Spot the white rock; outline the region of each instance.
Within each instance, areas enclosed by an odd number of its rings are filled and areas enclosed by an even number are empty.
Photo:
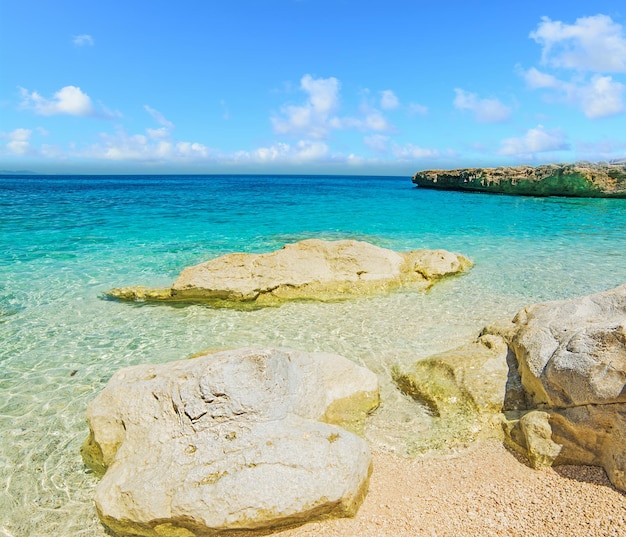
[[[337,355],[268,349],[239,349],[167,364],[134,366],[117,372],[88,408],[90,435],[83,448],[83,457],[96,471],[105,472],[96,492],[96,505],[102,521],[119,535],[174,536],[204,535],[239,529],[260,530],[325,516],[348,516],[354,514],[366,492],[371,460],[368,446],[360,437],[335,424],[322,423],[338,416],[350,426],[357,426],[379,402],[376,375]]]
[[[519,409],[534,411],[523,417],[518,424],[511,422],[509,434],[513,443],[524,447],[530,459],[539,466],[554,464],[589,464],[603,466],[613,484],[622,490],[626,489],[626,284],[614,289],[572,300],[549,302],[530,306],[518,313],[511,323],[498,323],[485,329],[485,333],[498,334],[505,338],[515,357],[517,369],[525,397],[525,404]]]
[[[590,404],[626,403],[626,284],[612,290],[572,300],[550,302],[532,305],[519,312],[506,330],[509,343],[516,355],[523,385],[535,405],[564,408]]]

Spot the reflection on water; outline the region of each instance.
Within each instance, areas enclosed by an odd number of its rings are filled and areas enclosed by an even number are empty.
[[[0,536],[105,535],[91,504],[96,480],[83,466],[78,450],[86,435],[85,408],[116,370],[127,365],[182,359],[202,349],[266,345],[335,352],[373,370],[380,378],[383,403],[369,421],[366,437],[375,448],[404,454],[433,432],[432,421],[424,409],[395,390],[390,379],[390,369],[464,343],[488,323],[533,302],[575,296],[626,283],[626,205],[623,200],[577,200],[521,198],[424,191],[411,187],[409,179],[284,177],[132,178],[0,178],[0,499]],[[476,263],[470,274],[440,283],[427,293],[396,292],[388,296],[327,304],[308,303],[251,311],[218,310],[200,306],[180,307],[136,306],[100,299],[103,290],[122,285],[167,286],[184,267],[230,251],[270,251],[292,241],[311,237],[364,239],[392,249],[444,248],[465,253]]]

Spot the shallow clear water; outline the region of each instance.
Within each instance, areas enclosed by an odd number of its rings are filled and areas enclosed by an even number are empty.
[[[84,467],[78,450],[87,433],[85,407],[117,369],[127,365],[180,359],[203,349],[260,344],[337,352],[377,372],[383,388],[383,404],[371,419],[366,436],[375,447],[405,453],[431,426],[427,413],[392,389],[388,370],[465,342],[486,324],[536,301],[571,297],[614,287],[626,282],[626,200],[543,199],[440,192],[413,188],[409,178],[272,176],[22,177],[0,177],[0,536],[104,536],[91,502],[96,480]],[[467,254],[476,264],[469,274],[439,284],[427,293],[396,292],[388,296],[328,304],[289,304],[282,307],[245,312],[204,307],[136,306],[101,299],[102,291],[122,285],[167,286],[182,268],[231,251],[263,252],[309,237],[363,239],[391,249],[442,248]]]

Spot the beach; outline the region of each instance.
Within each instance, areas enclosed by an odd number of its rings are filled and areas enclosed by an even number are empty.
[[[516,537],[616,537],[626,533],[626,495],[612,487],[601,468],[585,466],[564,466],[546,470],[533,470],[504,448],[501,443],[491,441],[477,444],[459,452],[425,458],[407,459],[383,453],[375,453],[369,493],[354,519],[338,519],[314,523],[276,533],[282,537],[355,537],[364,535],[382,537],[402,536],[427,537],[497,536]]]
[[[356,518],[308,524],[288,531],[300,535],[434,535],[497,535],[494,524],[504,516],[514,522],[499,526],[506,535],[610,535],[613,527],[623,530],[624,495],[608,487],[561,476],[558,469],[539,473],[525,466],[497,445],[451,457],[424,458],[422,454],[438,441],[432,415],[423,406],[402,395],[391,381],[391,369],[467,343],[485,326],[535,302],[580,296],[626,283],[626,200],[542,199],[421,191],[406,177],[216,176],[22,176],[0,178],[0,325],[2,378],[0,382],[0,536],[61,536],[102,537],[106,535],[92,502],[98,479],[84,466],[79,449],[88,434],[85,409],[116,371],[130,365],[181,360],[202,351],[257,345],[336,353],[372,370],[380,380],[382,404],[368,419],[366,438],[375,456],[369,494]],[[192,306],[181,307],[126,304],[102,298],[105,290],[124,285],[168,286],[184,268],[230,252],[269,252],[289,243],[313,237],[326,239],[353,238],[400,251],[422,248],[442,248],[467,255],[475,264],[467,274],[437,284],[428,292],[397,291],[388,295],[331,303],[296,303],[249,311]],[[596,533],[588,532],[583,513],[587,513]],[[499,508],[493,497],[516,508]],[[551,533],[541,533],[554,517]]]

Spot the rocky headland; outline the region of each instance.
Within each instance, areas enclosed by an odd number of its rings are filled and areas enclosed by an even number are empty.
[[[443,250],[415,250],[408,252],[395,252],[366,242],[351,240],[329,241],[311,239],[284,246],[281,250],[263,254],[233,253],[184,269],[170,289],[149,289],[142,287],[128,287],[112,289],[106,293],[107,297],[130,301],[204,303],[221,307],[256,307],[277,305],[290,300],[315,300],[320,301],[339,300],[362,295],[385,292],[398,287],[406,287],[423,290],[428,288],[440,279],[465,272],[473,263],[464,256]]]
[[[422,188],[461,191],[473,191],[504,194],[535,196],[545,196],[626,198],[626,164],[622,161],[607,163],[596,163],[580,162],[572,164],[551,164],[534,167],[524,166],[485,168],[471,168],[448,170],[429,170],[417,172],[413,177],[412,182]]]

